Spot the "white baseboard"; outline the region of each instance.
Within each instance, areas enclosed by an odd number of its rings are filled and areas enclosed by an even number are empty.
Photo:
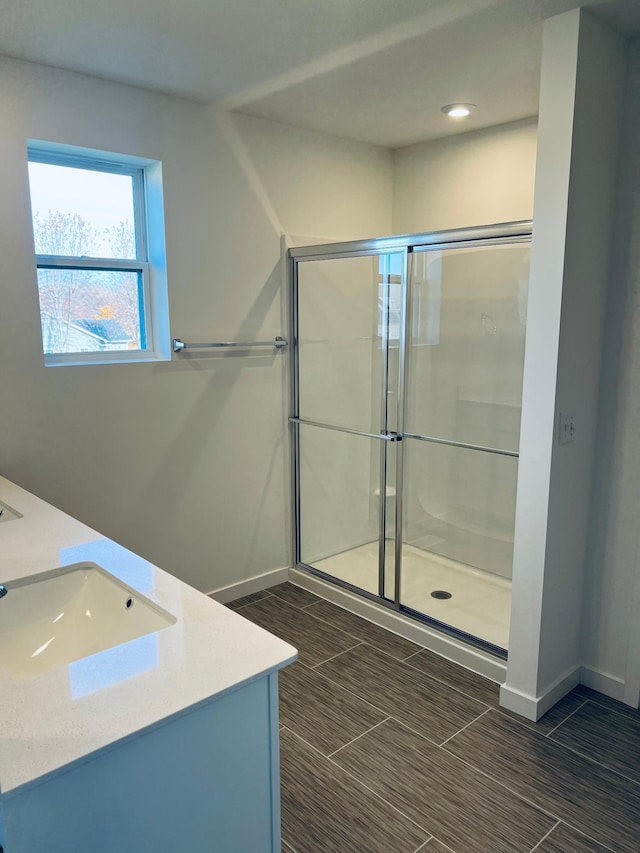
[[[500,689],[500,706],[528,719],[535,721],[538,719],[537,706],[535,698],[521,692],[503,683]]]
[[[261,591],[270,587],[287,581],[289,576],[289,569],[287,568],[273,570],[246,580],[238,582],[216,590],[211,591],[208,595],[220,603],[224,604],[250,594]]]
[[[502,684],[500,692],[500,705],[505,708],[530,720],[537,721],[565,695],[581,682],[581,667],[575,667],[559,678],[541,694],[535,697],[513,688],[507,683]]]
[[[506,676],[506,662],[493,656],[428,627],[413,619],[348,591],[301,570],[293,568],[288,575],[291,582],[332,602],[394,633],[497,683],[502,683]]]
[[[625,702],[625,683],[623,679],[587,666],[581,666],[580,683],[596,691],[621,702]]]

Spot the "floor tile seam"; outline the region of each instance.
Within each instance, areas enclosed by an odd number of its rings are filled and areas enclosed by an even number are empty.
[[[435,836],[431,835],[426,841],[422,842],[419,846],[413,853],[421,853],[421,851],[425,851],[427,847],[427,846],[431,841],[436,840]],[[448,851],[451,848],[447,848]]]
[[[452,685],[415,667],[408,665],[409,671],[419,674],[429,682],[433,682],[442,686],[469,700],[474,702],[481,706],[486,710],[493,710],[493,706],[465,693]],[[384,655],[401,667],[405,666],[405,662],[394,657],[372,646],[365,641],[361,641],[361,645],[367,646],[377,652]]]
[[[312,669],[330,661],[344,653],[350,651],[358,646],[363,644],[363,641],[358,641],[353,645],[348,647],[333,655],[326,659],[324,659],[315,664],[311,666],[307,665]],[[272,626],[265,627],[259,620],[253,623],[259,626],[257,627],[262,627],[263,629],[275,634],[277,629]],[[296,610],[302,611],[294,605],[292,605],[285,601],[285,600],[274,594],[274,595],[269,596],[283,603],[287,606],[291,607]],[[238,612],[247,608],[252,607],[256,604],[258,604],[261,602],[252,602],[239,608],[233,612]],[[350,639],[356,639],[347,634],[344,635]],[[268,618],[263,621],[267,622]],[[263,601],[264,599],[259,600]],[[293,641],[290,642],[293,644]]]
[[[334,631],[337,631],[347,637],[357,640],[359,645],[360,644],[366,641],[347,630],[341,628],[324,618],[314,615],[310,612],[310,608],[315,606],[323,601],[327,599],[320,599],[320,601],[312,603],[301,608],[296,605],[291,605],[302,612],[312,616],[316,620]],[[277,594],[273,594],[276,598],[289,604],[284,598],[280,598]]]
[[[588,700],[585,699],[581,704],[570,713],[562,720],[555,726],[545,734],[545,737],[549,738],[553,733],[563,725],[576,713],[587,704]]]
[[[318,668],[324,664],[335,659],[357,647],[363,645],[375,650],[380,651],[364,641],[361,641],[352,647],[343,651],[324,661],[314,664],[312,668],[336,685],[345,689],[362,699],[373,707],[377,707],[354,691],[350,690],[329,677]],[[484,702],[466,694],[447,683],[431,676],[413,667],[409,667],[412,670],[419,673],[426,678],[439,684],[448,689],[449,689],[471,701],[475,702],[484,708],[480,716],[490,710],[495,710],[493,707]],[[381,652],[401,666],[403,662],[383,652]],[[391,712],[381,709],[386,714],[393,717],[393,712]]]
[[[307,604],[300,608],[306,611],[307,611],[311,608],[316,606],[324,601],[328,601],[328,599],[326,599],[319,597],[317,601],[314,601]]]
[[[561,820],[558,820],[553,827],[547,831],[531,849],[528,853],[534,853],[534,851],[540,847],[540,846],[551,834],[561,824]]]
[[[271,593],[270,593],[255,601],[248,602],[236,608],[229,608],[233,612],[237,612],[251,606],[257,604],[261,601],[263,601],[267,598],[272,597],[278,597]]]
[[[631,708],[631,706],[624,706],[629,710],[627,711],[617,709],[605,704],[597,699],[586,697],[585,702],[593,705],[600,710],[602,710],[628,720],[640,728],[640,710]],[[634,710],[638,711],[638,716],[636,720],[633,715],[627,712]]]
[[[523,729],[528,732],[546,740],[551,743],[559,745],[555,740],[548,738],[548,733],[539,729],[537,723],[520,715],[510,711],[502,706],[490,707],[491,710],[497,713],[504,719]]]
[[[388,715],[386,718],[373,725],[355,737],[332,752],[326,755],[327,758],[332,758],[339,752],[343,749],[354,744],[356,742],[361,738],[368,734],[381,725],[392,718]]]
[[[289,733],[302,742],[323,759],[327,761],[334,767],[339,770],[376,798],[387,806],[394,812],[410,823],[428,836],[420,843],[423,845],[434,836],[429,829],[422,826],[391,803],[370,787],[359,778],[330,757],[325,755],[302,737],[291,730],[287,729]]]
[[[451,853],[456,853],[453,848],[443,842],[436,836],[432,835],[430,839],[428,839],[418,851],[415,851],[415,853],[419,853],[428,846],[427,845],[432,841],[435,841],[444,848]]]
[[[535,802],[525,795],[508,786],[500,779],[461,756],[453,752],[446,746],[437,746],[449,755],[457,759],[464,765],[492,782],[532,808],[554,821],[562,821],[566,823],[568,822],[559,815],[554,813],[550,809]]]
[[[493,782],[499,787],[513,796],[521,802],[531,807],[533,810],[555,822],[547,834],[560,823],[563,822],[567,825],[570,825],[567,821],[551,813],[546,809],[541,807],[497,780],[492,776],[444,748],[440,745],[396,718],[392,716],[389,719],[405,727],[414,734],[423,739],[432,746],[438,749],[442,749],[446,754],[457,759],[463,764]],[[337,762],[331,761],[369,790],[372,790],[354,774],[347,770]],[[432,833],[430,838],[425,841],[422,846],[424,846],[432,839],[437,841],[453,853],[455,853],[455,851],[439,839],[438,836]],[[388,801],[374,790],[373,793],[389,805]],[[572,826],[572,828],[586,836],[586,833]],[[404,812],[392,806],[397,811],[404,815]],[[418,826],[422,829],[423,827],[413,821]],[[432,831],[425,828],[425,831],[431,832]],[[382,721],[379,725],[388,721]],[[331,757],[324,756],[331,759]],[[418,851],[413,852],[418,853]]]
[[[452,738],[459,734],[488,713],[492,709],[488,708],[486,710],[482,711],[482,713],[466,724],[453,734],[446,738],[445,740],[438,744],[441,748],[452,739]]]
[[[406,659],[399,662],[408,666],[412,670],[420,673],[428,678],[441,684],[465,697],[481,704],[487,709],[491,709],[495,707],[476,697],[447,681],[434,675],[429,674],[422,669],[414,666]]]
[[[407,729],[413,734],[423,739],[430,745],[435,747],[440,748],[440,743],[428,737],[428,736],[414,728],[406,722],[401,719],[393,714],[390,715],[390,720],[402,726]]]
[[[507,719],[511,720],[517,724],[522,726],[527,731],[544,738],[555,744],[556,746],[564,748],[568,750],[572,753],[588,760],[593,764],[601,767],[614,773],[621,778],[638,786],[640,783],[617,770],[602,762],[599,762],[587,755],[560,742],[549,737],[550,733],[544,733],[537,731],[533,727],[510,716],[505,715]],[[340,652],[328,659],[308,668],[313,669],[336,686],[344,690],[365,703],[380,713],[396,719],[394,710],[390,712],[375,705],[356,692],[345,687],[329,678],[317,668],[347,652],[361,645],[369,645],[364,641],[360,641],[353,646]],[[427,738],[431,743],[435,743],[439,746],[443,746],[447,742],[487,713],[487,711],[493,710],[502,713],[500,709],[496,709],[486,704],[485,710],[479,715],[463,727],[457,732],[447,738],[444,742],[438,743]],[[438,682],[450,688],[472,700],[484,705],[480,700],[468,695],[435,677],[429,675],[421,670],[418,670],[414,667],[409,667],[414,670],[420,672],[426,677]],[[586,700],[566,718],[562,722],[566,722],[567,719],[575,713],[590,700]],[[561,723],[550,731],[554,732],[562,723]],[[407,725],[402,720],[396,720],[402,724]],[[421,735],[409,726],[408,727],[415,733]],[[396,662],[403,663],[398,660],[393,658]]]
[[[416,729],[408,723],[393,714],[390,715],[390,719],[426,741],[431,745],[443,750],[450,756],[456,758],[469,767],[475,770],[487,778],[494,780],[493,776],[450,750],[446,748],[445,744],[462,731],[476,722],[488,712],[485,711],[453,735],[442,742],[435,741]],[[539,810],[551,815],[551,813],[539,806],[529,801],[522,795],[500,782],[500,785],[511,793],[533,805]]]
[[[351,632],[337,626],[321,616],[316,616],[311,612],[310,608],[322,602],[314,602],[305,608],[303,608],[304,612],[311,616],[318,621],[323,623],[323,624],[348,636],[363,642],[362,638],[357,636]],[[325,602],[325,599],[321,600]]]
[[[363,639],[362,643],[368,646],[378,652],[390,658],[397,663],[401,664],[404,663],[404,659],[400,658],[393,654],[388,651],[386,651],[379,646],[373,643],[368,639]]]
[[[305,666],[320,675],[333,685],[343,690],[379,713],[384,716],[389,717],[393,716],[389,712],[377,706],[350,688],[343,685],[328,676],[315,667],[309,667],[305,663]],[[316,665],[321,667],[321,664]]]
[[[583,758],[590,763],[617,776],[622,781],[634,786],[634,788],[640,788],[640,779],[634,779],[611,766],[600,761],[596,761],[595,758],[592,758],[584,752],[577,752],[579,751],[556,740],[550,740],[549,742],[561,747],[576,755],[580,758]]]
[[[278,594],[279,593],[272,592],[269,597],[273,597],[278,601],[296,610],[301,612],[305,611],[305,607],[301,607],[297,604],[294,603],[286,597]]]
[[[303,612],[305,608],[302,608],[285,597],[278,594],[274,592],[270,592],[268,595],[254,602],[250,602],[248,606],[256,604],[260,604],[270,597],[281,604],[288,608],[292,608],[294,610],[299,612]]]
[[[409,659],[421,653],[421,652],[426,650],[425,647],[420,647],[417,651],[413,652],[401,661],[406,663],[410,660]]]
[[[330,600],[321,598],[319,601],[311,603],[303,608],[306,612],[310,612],[310,609],[321,603],[328,603],[342,610],[347,614],[357,619],[360,619],[378,629],[387,633],[392,637],[409,644],[416,646],[416,651],[406,657],[410,657],[424,650],[425,648],[401,635],[394,632],[382,626],[377,623],[367,619],[332,602]],[[325,618],[311,614],[317,619],[345,633],[350,634],[348,630],[339,627],[330,622]],[[403,663],[405,658],[393,658]],[[362,642],[369,642],[366,639]]]
[[[392,709],[388,710],[374,704],[369,700],[354,690],[329,677],[318,668],[323,664],[318,664],[311,668],[316,671],[334,685],[346,691],[375,710],[384,715],[395,720],[403,725],[407,725],[413,732],[423,737],[431,743],[438,746],[440,742],[432,740],[409,726],[396,716],[399,710],[397,705]],[[482,716],[489,711],[493,710],[490,706],[486,706],[479,716]],[[341,653],[334,657],[339,657]],[[480,717],[476,717],[472,722]],[[362,643],[359,645],[367,645]]]
[[[601,761],[596,760],[586,753],[574,748],[549,737],[548,742],[567,751],[580,758],[586,760],[591,764],[606,771],[613,774],[621,780],[632,785],[637,788],[640,788],[640,779],[635,779],[625,774],[619,770]]]
[[[284,596],[280,595],[275,592],[269,593],[270,597],[275,597],[282,601],[299,610],[303,610],[318,603],[319,602],[312,602],[309,604],[301,606],[292,602]]]
[[[362,641],[359,641],[352,646],[351,646],[340,651],[326,659],[323,660],[311,666],[311,669],[315,670],[319,667],[337,658],[343,654],[352,650],[363,644]]]
[[[548,737],[546,732],[542,732],[537,730],[531,720],[526,720],[515,714],[508,713],[504,708],[489,708],[489,710],[526,732],[532,737],[539,738],[544,741],[553,745],[567,750],[575,755],[581,754]]]
[[[601,709],[629,719],[640,725],[640,709],[635,709],[622,703],[627,710],[619,710],[604,702],[608,698],[612,703],[616,701],[602,693],[602,700],[596,697],[588,696],[584,700],[600,708]],[[628,711],[636,711],[638,714],[636,721]]]
[[[511,788],[500,779],[475,765],[471,762],[452,752],[445,746],[441,748],[449,754],[457,758],[463,763],[483,776],[489,779],[539,812],[552,819],[561,822],[580,834],[581,834],[613,853],[620,853],[622,852],[609,847],[608,844],[595,838],[589,834],[588,830],[576,825],[572,820],[553,812],[547,807],[535,802],[525,795]]]
[[[561,819],[560,823],[577,833],[603,848],[603,849],[612,853],[620,853],[620,851],[610,846],[609,844],[595,838],[588,832],[576,826],[566,819]]]
[[[315,602],[311,605],[308,605],[307,608],[303,608],[305,612],[313,616],[313,618],[329,627],[357,640],[361,643],[364,643],[375,649],[379,652],[389,657],[398,662],[403,662],[403,659],[398,658],[373,645],[365,639],[352,633],[350,631],[338,626],[322,617],[313,615],[309,609],[320,602]],[[357,616],[357,614],[351,614],[359,618],[363,618]],[[387,629],[381,628],[382,631]],[[377,627],[381,627],[373,623]],[[392,634],[394,632],[388,632]]]
[[[445,744],[449,742],[456,735],[451,735],[447,740],[442,743],[432,740],[423,733],[414,728],[407,723],[392,714],[390,718],[393,722],[398,723],[413,734],[425,740],[432,746],[436,747],[444,752],[449,756],[455,758],[467,767],[495,783],[523,802],[550,818],[567,823],[567,821],[555,815],[547,809],[539,805],[513,789],[482,769],[466,759],[446,748]],[[487,713],[485,710],[479,717],[467,724],[464,728],[472,725]],[[436,840],[442,842],[436,835]]]

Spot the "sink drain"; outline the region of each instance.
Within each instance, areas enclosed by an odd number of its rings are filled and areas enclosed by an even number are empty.
[[[434,598],[444,600],[449,599],[453,596],[450,592],[443,590],[433,590],[430,595]]]

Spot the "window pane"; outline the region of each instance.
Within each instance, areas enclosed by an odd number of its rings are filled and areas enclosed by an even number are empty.
[[[133,180],[131,176],[64,166],[29,162],[29,178],[36,254],[132,259],[137,258],[133,196]]]
[[[130,350],[146,349],[146,343],[143,338],[142,276],[140,272],[70,269],[37,269],[44,353],[49,354]]]

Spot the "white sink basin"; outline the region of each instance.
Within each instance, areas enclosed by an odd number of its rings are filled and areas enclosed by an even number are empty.
[[[26,679],[159,630],[176,623],[175,617],[94,563],[80,563],[4,584],[8,593],[0,599],[0,666],[16,679]]]

